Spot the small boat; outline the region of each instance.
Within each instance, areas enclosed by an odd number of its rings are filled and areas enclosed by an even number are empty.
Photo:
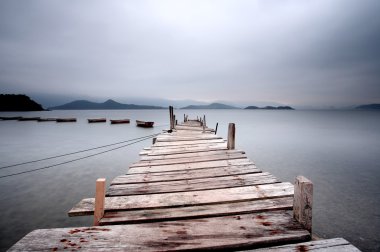
[[[136,125],[139,127],[147,127],[145,128],[153,127],[154,123],[155,122],[148,121],[144,121],[136,120]]]
[[[56,122],[75,122],[78,120],[75,118],[58,118],[57,117]]]
[[[41,118],[39,117],[21,117],[21,118],[17,120],[21,121],[37,121]]]
[[[106,118],[100,118],[96,119],[88,119],[88,123],[102,123],[107,121]]]
[[[16,116],[18,117],[0,117],[1,120],[18,120],[22,118],[23,117]]]
[[[55,121],[58,119],[54,118],[41,118],[37,120],[39,121],[37,122],[44,122]]]
[[[110,120],[111,122],[111,124],[121,124],[130,123],[130,119],[122,119],[120,120]]]

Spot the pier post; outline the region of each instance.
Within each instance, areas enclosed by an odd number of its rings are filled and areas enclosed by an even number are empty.
[[[157,139],[155,136],[152,140],[152,144],[155,144]]]
[[[104,213],[105,199],[105,195],[106,179],[104,178],[100,178],[96,180],[96,190],[95,199],[94,218],[94,226],[98,226],[99,224],[100,219],[103,217]]]
[[[229,123],[228,132],[227,145],[227,149],[231,150],[235,149],[235,124],[233,123]]]
[[[215,136],[217,134],[218,124],[219,123],[216,123],[215,132]]]
[[[203,128],[203,133],[205,133],[206,125],[206,118],[204,114],[203,119],[203,126],[202,124]]]
[[[169,110],[170,122],[170,130],[174,129],[174,119],[175,121],[174,117],[175,118],[174,114],[174,110],[173,106],[169,106]]]
[[[294,191],[293,212],[294,218],[301,224],[311,233],[312,227],[312,214],[313,192],[313,183],[308,179],[303,176],[297,176],[294,187]]]
[[[176,118],[173,112],[173,128],[174,130],[176,124],[175,121],[176,123]]]

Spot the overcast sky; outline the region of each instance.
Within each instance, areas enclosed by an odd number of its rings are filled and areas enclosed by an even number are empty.
[[[102,98],[133,97],[176,99],[190,99],[209,102],[222,100],[237,103],[252,103],[266,101],[297,106],[341,106],[380,102],[380,0],[308,0],[194,1],[146,1],[142,0],[128,1],[60,0],[32,1],[0,0],[0,93],[39,93],[71,95]]]

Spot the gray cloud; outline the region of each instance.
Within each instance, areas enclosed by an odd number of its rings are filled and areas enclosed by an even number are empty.
[[[295,0],[275,1],[271,0],[243,1],[22,1],[0,1],[0,92],[38,92],[83,95],[98,97],[130,96],[175,99],[196,99],[206,101],[223,100],[239,103],[247,103],[264,100],[302,106],[320,106],[324,104],[340,106],[371,102],[380,102],[380,28],[380,2],[376,0],[317,0],[307,1]]]

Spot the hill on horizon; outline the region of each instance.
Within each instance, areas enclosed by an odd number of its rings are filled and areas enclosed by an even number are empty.
[[[191,105],[184,107],[180,108],[183,109],[240,109],[240,108],[224,104],[220,103],[212,103],[208,105]]]
[[[111,99],[110,99],[102,103],[99,103],[93,102],[86,100],[78,100],[58,106],[48,108],[51,110],[107,110],[116,109],[114,110],[121,109],[166,109],[163,107],[146,105],[142,105],[128,104],[119,103]]]
[[[270,110],[293,110],[295,109],[289,106],[276,106],[278,107],[272,106],[259,107],[255,106],[249,106],[244,109],[253,109]]]
[[[25,95],[17,94],[0,94],[0,111],[44,111],[44,108],[29,97]]]

